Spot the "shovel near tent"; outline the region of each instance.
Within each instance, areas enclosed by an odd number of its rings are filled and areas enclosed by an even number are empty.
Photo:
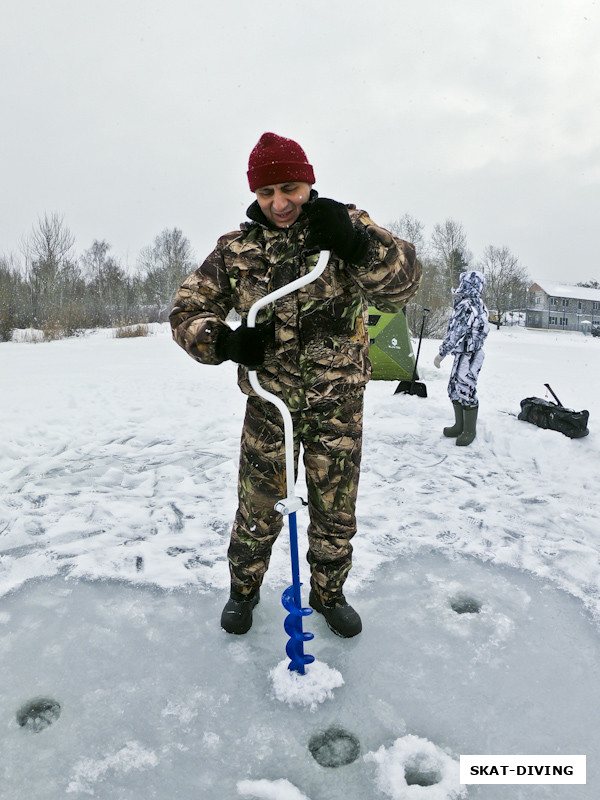
[[[424,308],[423,313],[416,356],[411,380],[403,380],[399,382],[394,394],[405,393],[412,395],[416,395],[423,398],[427,398],[427,389],[425,383],[416,380],[418,374],[417,371],[418,363],[425,323],[426,317],[429,312],[429,308]]]

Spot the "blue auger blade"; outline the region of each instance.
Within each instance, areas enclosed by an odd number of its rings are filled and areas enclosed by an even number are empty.
[[[286,645],[286,653],[290,660],[287,670],[299,672],[303,676],[305,673],[305,666],[315,661],[314,656],[308,654],[304,654],[302,650],[302,643],[295,642],[291,638]]]
[[[288,639],[288,642],[285,647],[285,651],[292,660],[300,661],[304,664],[311,664],[316,658],[308,653],[305,653],[302,645],[302,641],[297,639]],[[289,669],[294,669],[294,667],[289,667]]]
[[[300,619],[291,614],[284,619],[284,629],[288,635],[302,641],[309,641],[314,638],[314,634],[310,632],[303,632]]]
[[[290,659],[290,663],[287,668],[291,671],[296,671],[303,675],[305,672],[304,667],[315,661],[314,656],[304,653],[302,643],[290,639],[286,646],[286,653]]]
[[[306,616],[312,614],[313,609],[309,607],[298,607],[294,598],[294,586],[292,585],[287,587],[282,594],[282,603],[285,609],[291,613],[298,615]]]
[[[304,642],[314,638],[314,634],[302,630],[302,617],[312,613],[312,608],[303,608],[296,603],[295,594],[299,587],[293,585],[284,590],[282,597],[282,604],[289,613],[284,622],[284,629],[290,638],[286,646],[286,652],[290,660],[289,669],[304,674],[306,665],[314,662],[314,656],[304,653]]]

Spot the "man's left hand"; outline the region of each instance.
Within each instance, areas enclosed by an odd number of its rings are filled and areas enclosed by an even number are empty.
[[[367,254],[369,247],[369,237],[367,233],[354,227],[350,218],[347,207],[343,204],[327,198],[317,198],[301,206],[309,219],[309,229],[306,241],[306,248],[316,248],[320,250],[333,250],[341,259],[350,263],[360,264]]]

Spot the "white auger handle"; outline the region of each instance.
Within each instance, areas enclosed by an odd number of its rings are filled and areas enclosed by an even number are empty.
[[[249,370],[248,374],[250,383],[256,394],[275,405],[279,410],[282,416],[284,424],[284,435],[286,466],[286,477],[287,497],[277,503],[282,514],[290,513],[298,507],[294,493],[295,484],[294,475],[294,457],[293,424],[290,412],[282,399],[262,388],[260,384],[255,370]],[[329,261],[330,251],[324,250],[319,253],[319,258],[315,268],[303,276],[270,293],[256,301],[251,307],[248,313],[247,324],[248,328],[255,327],[256,317],[259,310],[282,297],[295,291],[317,279],[324,271]]]
[[[315,268],[303,276],[270,293],[256,301],[251,307],[248,313],[247,322],[247,327],[255,327],[255,322],[258,311],[265,306],[298,289],[316,280],[323,272],[329,261],[330,251],[326,250],[322,250]]]

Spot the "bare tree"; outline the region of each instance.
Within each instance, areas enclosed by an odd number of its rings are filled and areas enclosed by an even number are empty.
[[[75,240],[69,229],[64,226],[63,218],[56,213],[46,214],[38,222],[29,239],[25,241],[24,246],[26,258],[29,263],[35,262],[52,263],[59,265],[72,255]]]
[[[417,255],[420,260],[425,257],[427,250],[427,245],[424,234],[424,224],[419,220],[406,212],[402,217],[395,221],[390,222],[387,227],[390,232],[414,245]]]
[[[170,310],[174,294],[187,275],[191,273],[195,267],[192,249],[188,239],[182,233],[180,229],[164,230],[156,237],[152,246],[144,248],[141,252],[138,261],[146,301],[150,307],[153,321],[165,321]]]
[[[460,224],[449,219],[442,225],[436,225],[430,241],[425,238],[423,223],[406,212],[401,218],[388,224],[388,229],[393,233],[414,244],[422,269],[422,278],[420,287],[413,299],[406,307],[406,314],[409,327],[413,335],[418,335],[424,318],[424,308],[429,309],[425,319],[423,331],[426,338],[444,336],[450,312],[451,302],[450,290],[453,284],[455,274],[461,274],[470,256],[466,248],[466,236]]]
[[[419,290],[405,309],[408,325],[413,335],[418,335],[423,319],[423,309],[427,308],[430,313],[426,316],[424,330],[424,337],[433,336],[438,327],[437,318],[440,305],[437,287],[439,282],[437,278],[437,266],[428,256],[429,247],[424,234],[424,224],[410,214],[406,213],[398,219],[387,224],[387,229],[397,236],[413,244],[419,261],[423,270],[421,284]]]
[[[112,326],[128,322],[141,321],[136,313],[140,309],[134,309],[135,304],[132,294],[132,282],[115,258],[109,254],[111,247],[106,241],[95,240],[81,258],[81,262],[87,282],[86,287],[86,307],[90,325]]]
[[[407,321],[413,335],[418,335],[424,318],[424,325],[423,332],[424,338],[438,338],[443,336],[445,332],[450,313],[450,303],[449,296],[445,289],[445,281],[440,278],[439,265],[437,261],[429,257],[425,257],[421,262],[422,270],[422,276],[420,288],[406,308]],[[424,309],[428,309],[428,313],[424,317]]]
[[[467,236],[461,223],[449,218],[443,224],[435,224],[431,239],[432,252],[440,267],[440,276],[444,279],[445,289],[448,294],[452,288],[458,285],[460,273],[468,269],[472,256],[467,247]]]
[[[515,309],[522,308],[528,287],[531,282],[526,268],[519,264],[519,259],[506,246],[496,247],[490,245],[485,248],[481,265],[485,278],[485,296],[491,317],[499,328],[507,312]]]
[[[28,240],[24,242],[31,322],[43,328],[51,323],[62,326],[70,332],[79,327],[78,310],[83,293],[84,284],[79,270],[74,252],[74,237],[64,223],[62,218],[56,214],[45,214],[39,221]]]

